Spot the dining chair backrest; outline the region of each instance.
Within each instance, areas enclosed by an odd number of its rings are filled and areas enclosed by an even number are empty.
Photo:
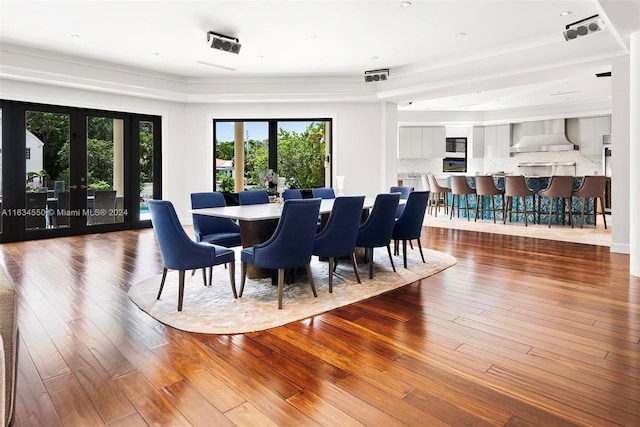
[[[453,194],[474,194],[475,191],[469,184],[466,176],[460,175],[450,177],[451,185],[451,190]]]
[[[421,181],[423,188],[424,191],[430,191],[430,186],[429,179],[427,174],[422,174],[421,177]]]
[[[573,190],[573,176],[552,175],[547,188],[543,189],[538,192],[539,195],[550,197],[557,197],[566,198],[571,197]]]
[[[606,182],[607,178],[605,175],[588,175],[583,177],[582,182],[577,190],[573,191],[573,196],[580,197],[600,197],[604,198],[606,186]]]
[[[329,199],[333,199],[336,197],[333,189],[328,187],[323,187],[321,188],[312,188],[312,193],[314,198]]]
[[[42,213],[41,215],[29,215],[25,216],[25,227],[28,229],[44,229],[46,226],[46,218],[45,213],[47,209],[47,192],[26,192],[26,208],[29,212]]]
[[[413,191],[407,200],[403,213],[396,221],[393,228],[392,239],[403,240],[412,240],[420,237],[430,192],[428,191]]]
[[[112,223],[115,219],[114,212],[116,204],[116,191],[112,190],[102,190],[98,191],[95,191],[94,198],[94,211],[95,213],[92,218],[94,224],[105,223]]]
[[[288,200],[284,202],[282,213],[275,231],[267,241],[253,246],[253,263],[263,268],[276,269],[285,269],[298,267],[308,264],[311,259],[313,246],[321,200],[317,198],[310,199]]]
[[[377,195],[369,216],[359,229],[356,246],[365,248],[387,246],[390,242],[394,224],[396,212],[400,197],[399,193],[384,193]]]
[[[316,235],[313,250],[314,254],[321,257],[341,257],[351,255],[354,251],[360,223],[365,196],[345,196],[336,198],[330,215],[327,223],[321,232]]]
[[[414,189],[414,187],[406,186],[391,186],[389,192],[392,193],[399,192],[400,194],[400,199],[404,199],[404,200],[408,199],[409,195]]]
[[[498,189],[495,184],[493,176],[487,175],[475,176],[476,188],[476,193],[479,195],[485,195],[489,196],[502,194],[502,190]]]
[[[505,179],[505,196],[524,196],[535,195],[534,191],[530,189],[527,185],[525,177],[522,175],[506,175],[504,179]]]
[[[428,177],[429,181],[430,191],[433,193],[445,193],[451,191],[449,187],[443,186],[439,184],[437,180],[433,174],[429,174]]]
[[[193,213],[192,217],[194,233],[197,242],[205,241],[212,243],[219,244],[226,247],[240,246],[240,236],[239,227],[232,219],[197,214]],[[191,208],[196,209],[225,207],[226,203],[224,195],[219,192],[200,192],[196,193],[191,193]]]
[[[303,198],[302,193],[300,189],[286,189],[283,193],[283,199],[286,200],[297,199],[301,199]]]
[[[388,192],[393,193],[400,192],[400,200],[406,200],[411,192],[414,190],[414,187],[406,186],[392,186]],[[399,218],[402,214],[404,210],[405,206],[404,204],[399,204],[396,210],[396,218]]]
[[[267,191],[261,190],[244,190],[239,192],[239,205],[247,205],[262,204],[269,203],[269,196]]]
[[[165,268],[176,270],[189,270],[206,266],[210,266],[215,264],[215,250],[211,251],[202,251],[203,246],[195,242],[187,235],[178,218],[173,205],[170,201],[160,200],[149,200],[148,205],[153,227],[159,246]],[[212,246],[207,246],[207,248],[215,248]]]

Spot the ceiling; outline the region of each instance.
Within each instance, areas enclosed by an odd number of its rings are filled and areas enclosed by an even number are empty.
[[[478,111],[540,107],[557,104],[610,102],[611,78],[596,78],[595,73],[611,70],[611,65],[628,55],[629,35],[640,30],[640,0],[514,0],[490,1],[412,0],[410,6],[404,8],[399,0],[311,1],[62,1],[0,0],[0,42],[4,46],[27,48],[35,55],[59,54],[69,62],[77,58],[171,75],[190,83],[215,79],[254,82],[263,79],[307,79],[358,82],[377,99],[398,103],[401,110]],[[604,30],[567,42],[562,33],[566,25],[599,13],[605,24]],[[238,55],[210,48],[207,38],[208,30],[239,39],[242,47]],[[390,68],[390,78],[386,82],[364,83],[363,71]]]

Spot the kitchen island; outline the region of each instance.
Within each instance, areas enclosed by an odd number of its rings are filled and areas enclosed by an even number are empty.
[[[526,197],[527,211],[536,212],[535,221],[544,224],[548,224],[548,216],[550,199],[546,197],[538,197],[538,192],[548,186],[550,180],[550,176],[526,176],[525,179],[528,187],[535,192],[535,206],[531,197]],[[514,198],[512,202],[514,212],[511,219],[512,222],[524,222],[524,214],[520,213],[515,213],[515,211],[523,211],[522,198]],[[586,199],[585,210],[585,224],[594,224],[595,218],[593,214],[595,210],[595,203],[594,199]],[[552,224],[562,224],[563,218],[560,214],[562,211],[562,200],[555,198],[553,206]],[[571,211],[574,213],[573,218],[574,222],[578,222],[582,206],[582,202],[580,198],[573,198]],[[484,212],[483,219],[492,219],[491,202],[489,197],[485,197],[483,202]],[[503,175],[493,175],[495,186],[504,191],[505,180]],[[475,215],[476,202],[477,198],[474,193],[468,197],[469,208],[475,211],[469,215]],[[576,190],[582,183],[583,177],[573,177],[573,189]],[[475,188],[475,176],[467,176],[467,181],[472,188]],[[495,197],[496,208],[504,208],[501,204],[500,197]],[[466,217],[466,210],[460,209],[460,216]],[[541,214],[539,219],[537,214],[539,202],[541,203],[540,210]],[[460,201],[462,207],[467,206],[463,197]],[[529,214],[528,221],[533,221],[533,214]],[[449,205],[451,205],[451,195],[449,195]],[[503,219],[500,215],[497,220]]]

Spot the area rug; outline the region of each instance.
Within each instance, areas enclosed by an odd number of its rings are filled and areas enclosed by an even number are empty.
[[[333,283],[333,293],[328,293],[328,264],[313,257],[311,265],[318,296],[314,298],[304,271],[290,284],[285,284],[282,310],[277,309],[277,286],[272,285],[270,279],[247,279],[242,298],[233,299],[228,272],[223,266],[214,267],[213,286],[204,286],[201,272],[186,274],[183,311],[177,312],[177,293],[178,273],[170,271],[167,277],[161,299],[156,299],[162,275],[154,276],[132,286],[129,291],[129,297],[138,307],[163,324],[185,331],[212,334],[235,334],[265,330],[316,315],[381,294],[437,273],[455,264],[457,259],[447,254],[423,248],[426,263],[422,262],[417,248],[408,251],[408,268],[404,269],[401,256],[393,257],[397,272],[393,272],[385,248],[374,250],[374,279],[368,279],[368,265],[359,264],[361,282],[357,284],[350,261],[341,261],[338,265]],[[238,290],[240,286],[240,262],[236,261],[236,283]],[[236,260],[240,258],[236,252]]]

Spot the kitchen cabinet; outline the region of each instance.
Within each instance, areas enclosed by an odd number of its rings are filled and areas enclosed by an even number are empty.
[[[469,157],[474,158],[484,158],[484,127],[474,126],[472,133],[472,138],[471,148],[468,152]]]
[[[445,145],[445,127],[399,127],[399,158],[426,158],[428,159],[440,157],[444,157]]]
[[[484,156],[488,158],[510,157],[511,136],[511,131],[509,123],[504,125],[490,126],[484,126]]]
[[[433,158],[442,158],[446,157],[446,131],[445,127],[433,127],[433,143],[432,141]]]
[[[603,135],[609,135],[611,131],[610,126],[610,116],[604,116],[602,117],[583,118],[579,120],[580,142],[580,154],[586,156],[601,156],[603,148]]]

